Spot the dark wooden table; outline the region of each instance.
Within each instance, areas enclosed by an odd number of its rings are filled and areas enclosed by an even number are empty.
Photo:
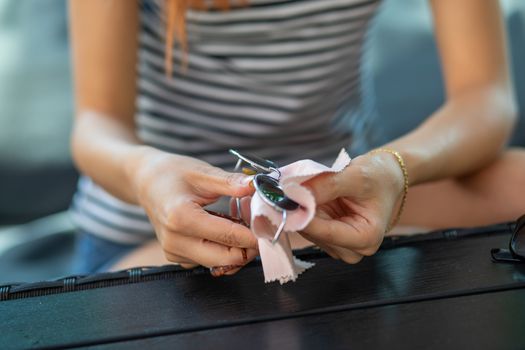
[[[386,249],[356,265],[347,265],[319,253],[308,253],[307,257],[316,262],[316,266],[302,275],[294,284],[264,284],[261,266],[256,262],[232,277],[213,278],[203,270],[176,273],[153,280],[0,302],[0,349],[20,348],[89,347],[104,349],[122,348],[141,349],[186,348],[219,349],[281,349],[386,348],[442,349],[446,348],[525,349],[525,264],[496,264],[490,260],[490,248],[507,246],[510,234],[490,233],[454,240],[441,240],[422,242]]]

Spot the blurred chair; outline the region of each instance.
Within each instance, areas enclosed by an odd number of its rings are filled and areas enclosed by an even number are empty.
[[[67,27],[66,0],[0,0],[0,226],[4,226],[0,231],[0,283],[17,280],[30,281],[49,278],[68,273],[73,240],[72,225],[64,213],[67,209],[76,184],[77,174],[72,164],[69,149],[69,139],[73,110]]]
[[[66,209],[74,190],[77,176],[71,162],[69,147],[69,136],[73,114],[70,66],[68,52],[68,44],[66,14],[66,2],[62,0],[0,0],[0,225],[18,224]]]
[[[385,0],[370,36],[369,48],[363,63],[364,75],[371,78],[363,81],[365,93],[365,103],[374,105],[378,116],[373,122],[373,127],[380,130],[382,135],[377,142],[383,142],[397,137],[414,128],[439,107],[443,100],[443,85],[432,28],[431,15],[427,0]],[[513,145],[525,146],[525,1],[500,0],[504,13],[512,62],[512,71],[521,117],[512,140]]]

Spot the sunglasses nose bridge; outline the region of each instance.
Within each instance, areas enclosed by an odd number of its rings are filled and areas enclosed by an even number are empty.
[[[283,231],[286,224],[287,216],[287,210],[294,210],[300,208],[299,204],[286,196],[279,183],[281,177],[281,173],[276,163],[268,160],[257,157],[250,157],[242,154],[235,150],[230,149],[230,153],[238,158],[234,171],[239,171],[245,162],[251,168],[242,168],[242,172],[249,175],[255,175],[253,182],[257,193],[261,199],[277,211],[282,214],[282,220],[272,240],[273,245],[277,242]],[[240,198],[235,198],[238,217],[242,217],[241,212]],[[246,173],[254,170],[255,173]]]

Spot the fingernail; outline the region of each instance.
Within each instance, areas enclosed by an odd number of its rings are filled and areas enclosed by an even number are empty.
[[[215,266],[210,268],[210,274],[214,277],[219,277],[223,276],[227,273],[231,271],[242,267],[242,265],[225,265],[223,266]]]
[[[246,175],[255,175],[257,172],[254,170],[249,168],[243,167],[242,169],[242,173]]]

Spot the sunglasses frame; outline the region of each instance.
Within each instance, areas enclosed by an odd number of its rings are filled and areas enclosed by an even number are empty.
[[[256,192],[266,204],[270,205],[275,210],[282,213],[282,220],[272,240],[272,244],[275,244],[279,239],[284,229],[287,219],[287,210],[295,210],[300,207],[300,205],[285,195],[284,192],[279,184],[279,181],[281,174],[276,163],[259,157],[243,154],[230,148],[229,152],[239,158],[238,159],[234,171],[238,171],[244,162],[250,165],[255,170],[256,174],[254,177],[253,182]],[[283,193],[284,200],[280,202],[272,201],[263,190],[261,182],[269,183]],[[238,218],[242,218],[241,207],[239,198],[235,198]],[[288,207],[281,206],[278,204],[284,202],[287,202]],[[270,176],[271,173],[277,173],[277,178]]]
[[[495,248],[491,250],[491,256],[493,261],[496,262],[521,263],[525,263],[525,255],[519,254],[516,250],[516,238],[520,235],[525,235],[525,214],[516,221],[516,225],[509,241],[509,249]]]
[[[278,178],[280,178],[281,174],[276,163],[272,161],[254,155],[248,154],[243,154],[235,150],[231,149],[230,148],[229,153],[237,157],[238,159],[237,163],[234,170],[236,171],[240,169],[243,161],[248,164],[258,173],[262,173],[269,174],[275,171],[278,175]]]

